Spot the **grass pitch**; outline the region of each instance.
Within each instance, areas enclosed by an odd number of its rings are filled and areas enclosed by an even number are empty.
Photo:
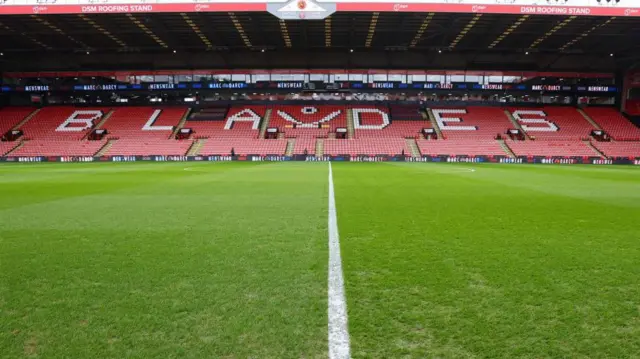
[[[0,358],[327,358],[327,163],[81,163],[77,164],[5,164],[0,167]],[[640,168],[626,167],[435,164],[405,163],[333,163],[333,169],[353,358],[639,358],[640,352]]]

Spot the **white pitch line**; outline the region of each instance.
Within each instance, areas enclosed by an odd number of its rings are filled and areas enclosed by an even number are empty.
[[[329,252],[328,285],[328,333],[329,359],[350,359],[350,342],[348,330],[346,301],[342,266],[337,218],[331,162],[329,162],[329,195],[328,218]]]

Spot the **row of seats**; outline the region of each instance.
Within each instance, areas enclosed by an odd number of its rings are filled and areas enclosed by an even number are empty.
[[[591,142],[594,146],[608,157],[621,157],[640,158],[640,142],[631,142],[626,141],[622,142]]]
[[[224,120],[189,120],[184,126],[193,129],[195,138],[208,138],[200,154],[228,154],[233,146],[236,153],[283,154],[286,148],[286,140],[258,140],[259,130],[267,111],[271,112],[269,127],[278,127],[285,131],[286,137],[296,139],[293,152],[315,154],[317,137],[326,138],[329,133],[341,127],[347,127],[347,119],[351,115],[354,121],[355,138],[346,141],[327,138],[325,144],[325,154],[387,154],[410,153],[404,138],[417,138],[420,151],[424,154],[505,154],[493,137],[514,126],[502,107],[477,107],[438,109],[430,109],[445,138],[433,141],[420,140],[420,131],[432,124],[422,118],[414,120],[393,120],[388,107],[362,106],[297,105],[293,106],[238,106],[230,108]],[[145,107],[95,108],[77,108],[69,106],[44,107],[21,127],[28,141],[13,154],[20,155],[92,155],[108,141],[116,138],[107,155],[155,154],[162,155],[184,155],[192,143],[191,139],[178,141],[169,138],[186,113],[187,108],[179,107],[155,108]],[[535,141],[508,142],[516,154],[554,156],[584,155],[593,156],[595,151],[581,142],[595,128],[573,107],[545,107],[536,109],[514,108],[508,109]],[[587,108],[586,112],[615,139],[640,139],[640,130],[612,108]],[[0,124],[5,131],[12,128],[32,112],[32,108],[5,108],[0,111]],[[635,147],[630,144],[597,144],[605,152],[634,156]],[[85,141],[86,136],[100,121],[110,133],[101,141]],[[2,145],[3,154],[14,147]],[[408,107],[397,112],[416,110]]]
[[[407,145],[405,140],[400,138],[388,138],[366,139],[348,139],[344,140],[338,139],[328,139],[324,141],[324,154],[329,155],[369,155],[392,154],[398,154],[403,153],[410,155],[411,151]]]
[[[507,141],[507,144],[516,156],[521,156],[568,157],[599,157],[597,153],[587,145],[581,141],[564,141],[560,140],[552,141],[539,141]]]
[[[484,155],[503,155],[507,155],[498,142],[494,140],[447,140],[443,141],[439,140],[417,140],[418,147],[422,155],[433,155],[431,156],[442,155],[456,156],[465,155],[471,156]]]

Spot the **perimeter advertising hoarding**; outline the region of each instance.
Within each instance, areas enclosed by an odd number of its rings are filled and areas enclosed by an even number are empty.
[[[640,158],[633,159],[627,158],[604,159],[593,157],[525,157],[511,158],[504,156],[449,156],[445,155],[433,156],[411,157],[384,155],[362,155],[356,156],[342,155],[330,156],[326,155],[321,157],[297,155],[293,156],[272,155],[223,156],[218,155],[204,156],[176,156],[151,155],[149,156],[114,156],[92,157],[83,156],[47,157],[42,156],[26,157],[0,157],[0,162],[28,163],[41,162],[145,162],[212,162],[249,161],[253,162],[270,161],[276,162],[283,161],[305,161],[309,162],[326,161],[369,162],[385,162],[390,161],[444,163],[488,163],[521,164],[529,163],[540,164],[582,164],[605,165],[633,165],[640,166]]]
[[[606,1],[588,0],[569,0],[562,5],[553,3],[541,4],[539,0],[457,0],[453,2],[445,0],[411,0],[399,2],[387,0],[288,0],[213,0],[207,1],[179,0],[0,0],[0,14],[20,14],[125,13],[184,12],[225,12],[268,11],[284,19],[310,20],[323,18],[335,11],[388,12],[431,12],[546,15],[585,16],[640,16],[640,5],[637,0]]]

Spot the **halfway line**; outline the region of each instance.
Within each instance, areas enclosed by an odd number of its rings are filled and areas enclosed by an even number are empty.
[[[343,275],[340,250],[339,235],[337,223],[337,219],[331,161],[329,164],[329,195],[328,218],[329,250],[328,289],[328,335],[329,359],[350,359],[350,342],[347,323],[347,314]]]

